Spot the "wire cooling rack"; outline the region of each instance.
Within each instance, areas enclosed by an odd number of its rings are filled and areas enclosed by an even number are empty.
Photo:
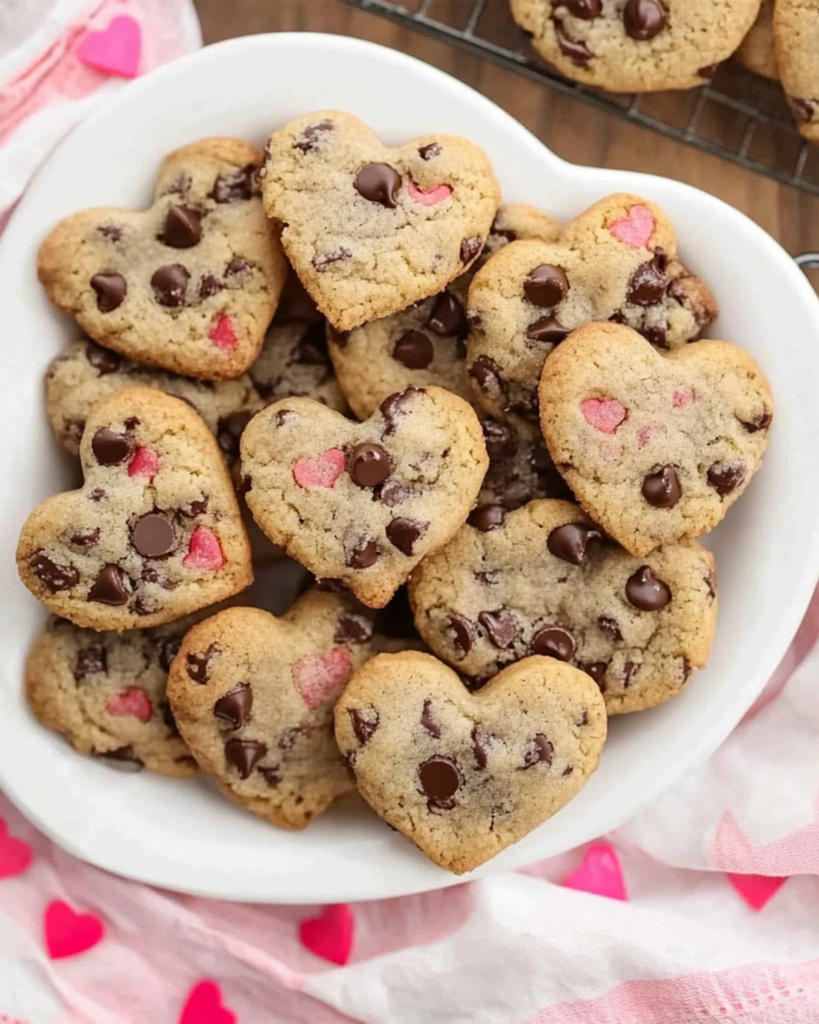
[[[696,90],[626,96],[607,93],[572,83],[543,64],[512,18],[507,0],[342,0],[349,5],[361,8],[455,45],[597,107],[792,186],[819,196],[819,149],[799,136],[780,87],[731,62],[721,66],[712,82]]]

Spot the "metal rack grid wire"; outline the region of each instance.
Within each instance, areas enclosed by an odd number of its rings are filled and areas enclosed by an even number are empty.
[[[819,195],[819,148],[801,139],[779,84],[765,80],[730,61],[719,68],[713,81],[696,90],[628,95],[610,94],[569,81],[543,63],[513,20],[507,0],[341,0],[346,3],[450,43],[610,113],[807,192]]]

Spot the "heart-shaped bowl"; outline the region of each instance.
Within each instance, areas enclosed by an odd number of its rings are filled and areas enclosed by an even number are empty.
[[[35,503],[73,483],[75,470],[57,451],[44,414],[43,376],[50,359],[79,334],[73,323],[52,310],[36,279],[37,246],[59,217],[95,205],[147,206],[157,166],[168,151],[204,135],[239,135],[261,144],[270,131],[300,113],[332,107],[356,113],[391,144],[431,131],[463,134],[487,150],[508,201],[525,201],[566,219],[609,192],[630,191],[657,201],[677,224],[682,258],[711,284],[723,310],[711,334],[747,346],[769,376],[778,403],[765,466],[723,524],[706,540],[717,556],[720,576],[720,618],[711,661],[680,697],[658,709],[613,720],[601,767],[580,794],[549,821],[476,872],[476,876],[509,869],[564,851],[616,827],[715,748],[752,704],[788,646],[812,593],[819,567],[819,478],[815,443],[819,433],[819,302],[788,254],[751,220],[724,203],[683,183],[637,173],[576,167],[560,160],[506,113],[463,84],[414,59],[369,43],[331,35],[281,34],[238,39],[204,49],[131,84],[82,123],[60,146],[28,190],[0,243],[0,289],[5,326],[2,419],[3,500],[0,506],[4,606],[0,650],[0,786],[29,818],[62,847],[97,866],[159,886],[209,896],[253,901],[328,902],[395,896],[453,884],[457,879],[433,865],[357,800],[343,802],[301,834],[280,831],[240,811],[205,782],[178,782],[148,775],[124,776],[76,753],[35,721],[24,704],[23,675],[27,647],[46,615],[18,581],[13,553],[21,524]]]

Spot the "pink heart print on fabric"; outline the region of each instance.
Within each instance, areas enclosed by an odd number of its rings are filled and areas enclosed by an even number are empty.
[[[727,873],[726,877],[733,887],[747,904],[755,911],[760,911],[770,900],[782,886],[787,879],[783,877],[778,877],[742,874]]]
[[[426,206],[431,206],[436,205],[448,198],[452,192],[451,186],[444,184],[437,185],[427,189],[422,189],[411,180],[409,180],[407,186],[407,190],[411,199],[420,204]]]
[[[7,824],[4,819],[0,818],[0,879],[12,877],[23,873],[31,864],[33,857],[31,849],[27,843],[10,835]]]
[[[346,459],[344,452],[338,449],[330,449],[322,454],[318,459],[303,458],[296,462],[293,469],[293,476],[298,485],[305,488],[321,488],[332,489],[338,478],[345,469]]]
[[[612,434],[627,416],[626,409],[615,399],[586,399],[581,404],[581,412],[588,423],[603,433]]]
[[[223,1004],[221,990],[217,983],[209,979],[204,979],[196,984],[190,991],[177,1024],[237,1024],[237,1015]]]
[[[628,900],[618,856],[615,850],[608,844],[601,843],[590,846],[587,850],[580,866],[566,877],[562,884],[566,887],[623,901]]]
[[[139,24],[132,16],[124,15],[113,18],[105,30],[97,32],[89,31],[82,39],[76,53],[80,61],[87,65],[120,77],[133,78],[138,75],[142,43],[141,29]]]
[[[334,648],[324,656],[314,655],[307,655],[294,663],[292,669],[294,683],[300,695],[310,709],[314,710],[339,694],[348,681],[352,673],[352,660],[347,650],[343,648]]]
[[[355,923],[351,907],[345,903],[326,907],[319,917],[305,919],[299,926],[299,935],[302,945],[316,956],[338,965],[344,965],[349,961],[353,943]]]
[[[655,226],[654,218],[648,208],[640,204],[636,204],[630,208],[626,216],[609,224],[609,232],[617,239],[634,248],[643,248],[647,247]]]
[[[78,914],[64,901],[53,901],[46,909],[44,920],[45,943],[49,957],[53,960],[74,956],[89,950],[98,944],[104,936],[104,925],[101,919],[92,914]]]

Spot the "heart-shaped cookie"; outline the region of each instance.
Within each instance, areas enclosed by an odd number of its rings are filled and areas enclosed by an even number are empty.
[[[703,281],[689,272],[678,259],[675,229],[658,205],[633,195],[617,194],[603,198],[567,225],[557,243],[518,240],[499,251],[476,273],[468,294],[468,371],[479,405],[494,416],[514,414],[537,421],[537,386],[546,355],[573,330],[591,321],[613,321],[634,327],[659,348],[674,349],[695,338],[717,315],[716,301]]]
[[[176,777],[189,777],[199,770],[177,729],[165,695],[169,668],[187,630],[197,621],[196,616],[188,616],[159,628],[118,633],[81,629],[64,619],[52,618],[33,644],[26,663],[26,694],[31,710],[43,725],[65,735],[76,751],[98,757],[100,762],[122,771],[146,770]]]
[[[484,151],[464,138],[443,135],[418,137],[396,148],[388,147],[355,116],[337,111],[324,111],[298,117],[270,137],[260,174],[264,203],[269,216],[283,224],[282,243],[297,275],[335,329],[346,331],[368,321],[387,316],[436,293],[470,266],[481,253],[498,206],[500,191]]]
[[[88,419],[79,450],[85,480],[82,489],[50,497],[32,512],[23,526],[17,549],[18,570],[24,583],[51,611],[79,625],[99,630],[119,630],[159,626],[239,592],[253,581],[249,545],[232,484],[217,442],[201,418],[184,402],[153,389],[137,387],[119,391],[95,409]]]
[[[412,841],[434,862],[458,874],[470,871],[526,835],[571,799],[596,769],[606,736],[606,711],[598,688],[587,675],[553,658],[531,657],[505,669],[475,695],[465,688],[455,672],[430,655],[417,652],[377,655],[354,675],[335,707],[335,727],[338,744],[355,774],[360,793],[381,817]]]
[[[337,798],[354,788],[333,737],[333,704],[356,669],[372,654],[373,625],[370,617],[346,596],[316,591],[304,595],[282,619],[259,609],[231,608],[218,613],[189,631],[172,666],[168,682],[168,694],[179,729],[201,767],[213,775],[226,795],[254,813],[283,828],[302,829]]]
[[[388,397],[370,418],[359,425],[309,398],[292,398],[275,403],[255,416],[242,435],[241,466],[248,507],[265,534],[318,577],[340,580],[369,607],[383,607],[421,559],[447,542],[463,524],[478,494],[488,463],[480,425],[472,408],[462,399],[442,388],[410,389]]]
[[[85,332],[102,345],[142,362],[190,376],[208,379],[234,378],[246,371],[260,351],[265,331],[275,310],[288,268],[275,230],[265,216],[256,181],[258,153],[241,139],[211,138],[194,143],[169,155],[161,166],[151,208],[143,211],[103,208],[85,210],[60,221],[43,243],[38,256],[38,274],[53,304],[74,316]]]
[[[750,354],[724,341],[702,341],[662,356],[634,330],[613,324],[591,324],[575,332],[546,359],[540,386],[541,425],[554,462],[589,515],[632,554],[641,557],[659,545],[703,534],[715,526],[749,485],[766,449],[774,402],[767,381]]]
[[[534,653],[568,661],[593,677],[603,693],[609,714],[637,711],[663,703],[680,692],[693,670],[705,666],[713,640],[717,611],[714,557],[694,541],[665,546],[638,560],[610,541],[573,503],[546,499],[534,501],[508,514],[501,506],[483,507],[446,547],[425,559],[413,574],[409,589],[417,627],[433,652],[476,681],[488,678],[504,666]]]

